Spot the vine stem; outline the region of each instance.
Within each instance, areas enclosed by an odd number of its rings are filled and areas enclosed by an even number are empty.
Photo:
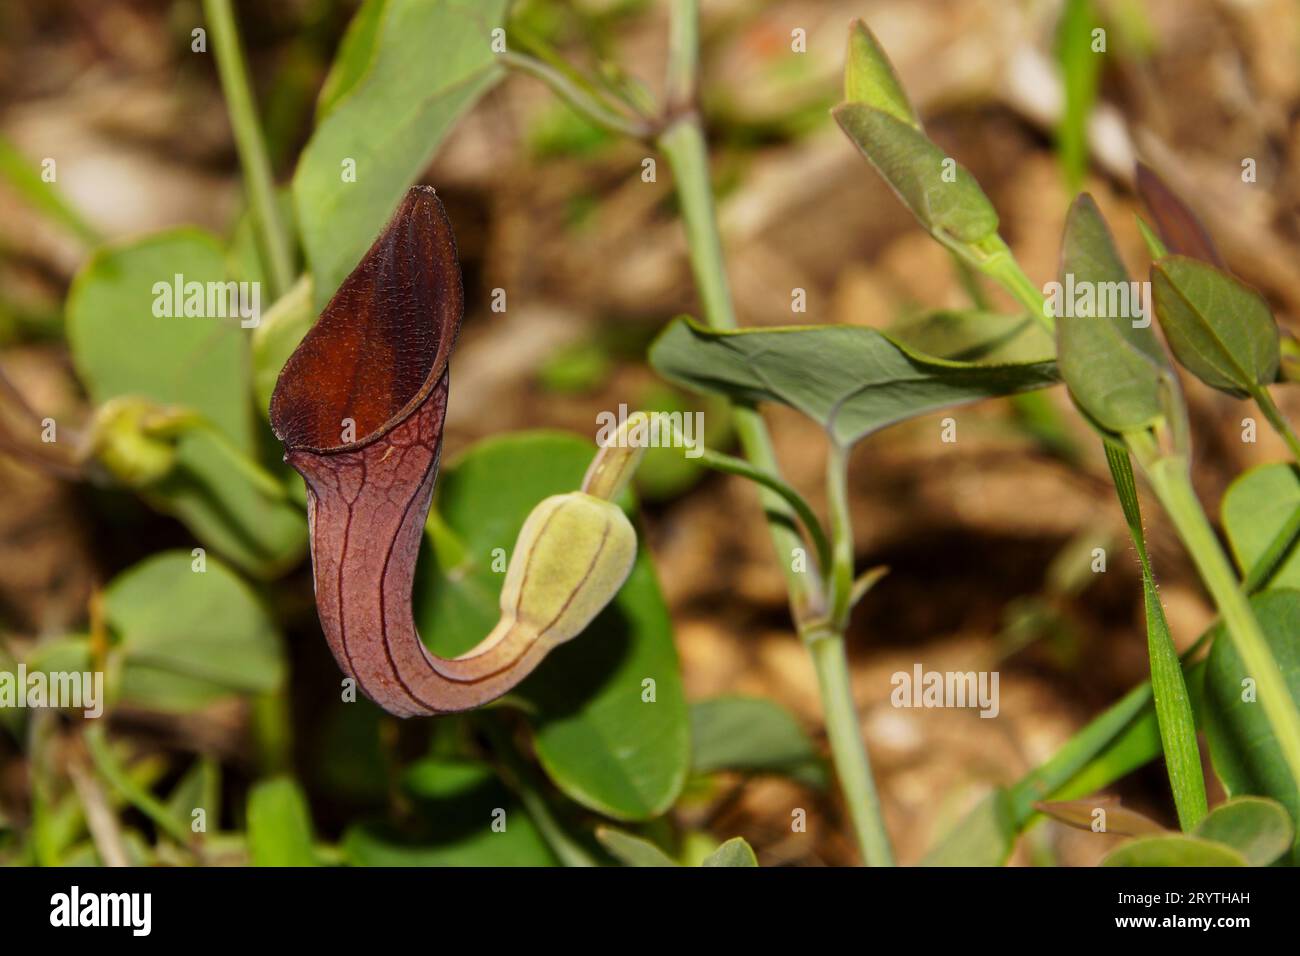
[[[1300,714],[1290,696],[1285,679],[1250,607],[1246,596],[1204,513],[1192,487],[1186,458],[1181,455],[1154,456],[1154,442],[1146,434],[1126,436],[1144,467],[1153,488],[1176,528],[1221,613],[1229,635],[1249,676],[1254,678],[1261,703],[1294,780],[1300,785]]]
[[[796,549],[804,548],[792,507],[781,496],[765,485],[758,490],[776,553],[786,581],[796,628],[809,650],[817,675],[832,755],[864,862],[869,865],[893,865],[892,855],[849,681],[842,624],[828,620],[827,591],[811,560],[801,572],[792,560]],[[670,7],[670,39],[668,83],[670,119],[655,140],[673,172],[687,240],[688,253],[707,325],[718,330],[737,328],[714,207],[706,144],[694,105],[698,70],[698,0],[673,0]],[[733,423],[746,458],[757,468],[780,479],[780,472],[766,425],[755,407],[732,405]],[[838,565],[848,553],[848,586],[852,588],[852,541],[846,525],[839,526]]]
[[[258,118],[233,12],[231,0],[202,0],[205,18],[211,31],[214,54],[247,189],[251,214],[256,228],[272,301],[279,298],[293,285],[294,273],[291,244],[277,204],[271,166]]]
[[[1252,396],[1263,414],[1270,424],[1286,444],[1294,460],[1300,463],[1300,442],[1288,421],[1274,402],[1266,387],[1258,385],[1252,392]]]

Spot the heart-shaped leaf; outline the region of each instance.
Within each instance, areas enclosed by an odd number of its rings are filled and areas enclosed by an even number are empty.
[[[703,775],[724,770],[783,774],[820,789],[826,786],[825,768],[810,739],[788,711],[768,699],[733,696],[728,696],[697,702],[691,708],[692,771]]]
[[[68,298],[68,337],[75,366],[92,399],[99,405],[119,396],[139,396],[161,404],[181,406],[201,414],[222,436],[229,449],[205,430],[191,430],[178,440],[176,468],[141,494],[154,506],[181,519],[203,543],[247,571],[267,578],[282,572],[300,559],[307,540],[304,514],[290,501],[268,497],[231,456],[231,451],[257,462],[259,448],[252,415],[248,352],[250,331],[240,327],[239,317],[185,315],[183,302],[173,302],[177,275],[186,289],[190,283],[225,283],[228,278],[222,249],[216,239],[198,230],[181,229],[98,251],[78,273]]]
[[[838,105],[832,112],[841,129],[876,169],[899,198],[936,238],[946,243],[974,244],[995,235],[998,227],[997,213],[972,175],[913,125],[888,112],[857,102]]]
[[[1111,867],[1228,867],[1248,865],[1246,859],[1234,849],[1226,845],[1197,837],[1178,834],[1146,837],[1125,843],[1104,858],[1101,865]]]
[[[1235,648],[1220,625],[1217,629],[1205,673],[1205,729],[1214,768],[1232,797],[1251,795],[1273,798],[1285,807],[1293,820],[1300,819],[1300,797],[1257,694],[1253,678],[1247,673]],[[1300,700],[1300,643],[1295,640],[1300,631],[1300,591],[1276,588],[1255,596],[1250,603],[1293,699]]]
[[[1230,275],[1196,259],[1171,254],[1152,265],[1151,278],[1155,310],[1171,348],[1181,364],[1208,385],[1242,398],[1277,380],[1280,357],[1279,330],[1263,296]]]
[[[1133,288],[1106,225],[1093,199],[1086,193],[1079,196],[1070,209],[1062,245],[1059,288],[1052,291],[1062,299],[1055,307],[1059,369],[1076,404],[1095,422],[1115,433],[1148,427],[1165,417],[1174,381],[1166,357],[1148,322],[1133,307],[1133,296],[1117,294]]]
[[[873,328],[843,325],[793,327],[721,332],[710,330],[688,320],[677,319],[659,337],[650,350],[650,363],[665,377],[688,388],[751,403],[773,401],[794,407],[819,423],[838,442],[847,446],[883,427],[942,407],[1049,386],[1059,381],[1051,358],[1028,362],[985,364],[945,360],[915,352]]]
[[[578,639],[557,648],[515,691],[534,730],[536,753],[549,777],[572,798],[597,811],[620,819],[644,819],[665,812],[681,790],[689,766],[689,723],[669,617],[644,548],[617,598]],[[435,653],[451,657],[469,649],[491,630],[499,615],[497,603],[508,558],[524,520],[540,499],[577,489],[595,450],[591,443],[563,433],[521,433],[480,442],[446,468],[438,484],[435,522],[444,525],[438,553],[421,554],[415,589],[415,612],[419,631]]]
[[[1196,836],[1230,846],[1242,854],[1251,866],[1267,866],[1276,860],[1292,846],[1295,829],[1284,808],[1275,801],[1256,797],[1241,797],[1226,802],[1215,808],[1195,830]]]
[[[418,176],[455,122],[502,75],[492,48],[492,31],[502,25],[506,0],[372,0],[357,15],[361,23],[351,31],[326,88],[321,121],[301,157],[292,185],[302,239],[313,278],[316,313],[325,305],[382,228],[405,191]]]
[[[1269,588],[1300,588],[1300,546],[1294,543],[1276,556],[1267,554],[1278,533],[1293,519],[1300,507],[1300,474],[1292,464],[1276,463],[1258,466],[1240,475],[1229,487],[1222,500],[1221,511],[1224,529],[1238,566],[1248,573],[1267,557],[1275,561],[1268,583]]]

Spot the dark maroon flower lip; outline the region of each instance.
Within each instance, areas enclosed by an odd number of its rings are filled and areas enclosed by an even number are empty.
[[[390,222],[337,291],[281,371],[271,400],[270,420],[273,431],[289,450],[329,454],[355,450],[377,440],[410,417],[444,377],[463,319],[463,288],[454,235],[446,213],[433,187],[416,186],[409,189]],[[352,425],[353,441],[342,441],[348,420]]]

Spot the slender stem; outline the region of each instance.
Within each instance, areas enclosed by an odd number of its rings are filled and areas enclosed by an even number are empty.
[[[1267,420],[1287,445],[1294,460],[1300,463],[1300,442],[1290,424],[1274,402],[1266,387],[1258,385],[1252,392],[1252,396]]]
[[[509,51],[498,55],[498,60],[507,67],[541,80],[558,96],[584,118],[607,131],[637,139],[646,139],[650,134],[650,126],[644,122],[627,117],[612,109],[605,103],[580,88],[561,72],[533,56]]]
[[[805,638],[815,669],[824,710],[828,737],[838,779],[848,807],[864,862],[873,866],[893,866],[894,859],[857,714],[854,704],[843,635],[827,630],[811,634]]]
[[[847,487],[847,450],[832,439],[827,458],[826,474],[832,541],[832,563],[828,577],[830,594],[830,610],[829,619],[835,629],[842,631],[847,628],[854,583],[854,547]]]
[[[1044,309],[1045,299],[1041,290],[1024,272],[1008,246],[1000,236],[996,236],[977,249],[967,246],[954,247],[981,271],[996,281],[1019,302],[1050,332],[1054,332],[1054,320]]]
[[[710,328],[733,329],[736,323],[714,211],[705,144],[697,117],[690,113],[670,125],[657,141],[673,169],[686,235],[690,261],[703,306],[703,317]],[[761,487],[760,496],[778,558],[787,582],[797,626],[825,612],[825,596],[816,573],[795,570],[792,556],[804,543],[796,527],[796,513],[778,493]],[[732,405],[733,423],[746,458],[758,469],[779,478],[780,471],[767,429],[759,412],[750,406]]]
[[[817,574],[794,570],[793,550],[802,546],[791,505],[772,489],[763,486],[759,493],[779,563],[786,578],[795,625],[810,651],[818,677],[832,755],[864,861],[869,865],[891,865],[893,859],[852,695],[842,634],[825,625],[826,591]],[[702,302],[705,321],[714,329],[733,329],[736,324],[713,202],[707,151],[698,115],[691,109],[669,122],[656,141],[672,167],[685,230],[692,269]],[[669,94],[695,88],[698,71],[698,4],[693,0],[674,0],[670,8]],[[733,421],[745,456],[757,469],[779,478],[780,471],[765,423],[756,408],[740,405],[732,407]]]
[[[1127,436],[1144,465],[1153,488],[1177,530],[1217,605],[1235,647],[1248,674],[1255,679],[1259,699],[1294,780],[1300,785],[1300,717],[1283,676],[1245,596],[1192,488],[1186,457],[1173,455],[1149,459],[1155,445],[1146,437]]]
[[[666,78],[667,107],[669,114],[689,107],[695,102],[699,56],[699,29],[698,0],[671,0],[669,51]]]
[[[206,20],[211,31],[214,53],[249,197],[250,209],[258,235],[272,301],[279,299],[290,287],[294,280],[291,244],[277,204],[271,167],[258,119],[230,0],[202,0]]]

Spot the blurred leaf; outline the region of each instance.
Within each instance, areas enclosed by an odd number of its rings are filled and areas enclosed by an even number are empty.
[[[269,692],[281,684],[285,671],[281,639],[270,617],[243,580],[210,556],[203,574],[192,571],[190,554],[172,550],[151,557],[114,578],[104,592],[105,620],[121,641],[116,651],[124,657],[121,692],[122,702],[165,710],[193,710],[228,694]]]
[[[314,311],[320,312],[378,234],[409,185],[418,177],[453,124],[501,75],[491,48],[491,31],[503,24],[505,0],[388,0],[380,6],[373,0],[358,14],[362,22],[351,29],[324,92],[320,124],[301,155],[292,186],[304,247],[313,277]],[[343,180],[345,161],[355,162],[355,182]]]
[[[1253,686],[1234,646],[1219,625],[1208,660],[1205,677],[1205,731],[1215,770],[1231,797],[1250,795],[1269,797],[1283,804],[1293,820],[1300,819],[1300,797]],[[1300,591],[1276,588],[1253,597],[1250,604],[1283,676],[1293,700],[1300,700],[1300,620]]]
[[[264,416],[268,414],[271,396],[281,370],[302,339],[315,323],[317,316],[313,308],[311,278],[304,274],[263,316],[251,339],[253,382],[259,412]]]
[[[689,726],[670,620],[644,547],[618,597],[580,637],[556,649],[512,695],[524,703],[539,760],[548,775],[569,797],[601,813],[621,819],[643,819],[660,814],[672,804],[684,783],[689,761]],[[544,497],[576,490],[595,451],[594,445],[568,434],[536,432],[508,435],[478,443],[449,467],[438,484],[436,508],[449,533],[460,541],[462,555],[449,558],[447,553],[423,555],[416,570],[415,614],[423,638],[439,655],[455,656],[472,648],[495,625],[505,562],[529,511]],[[654,681],[654,702],[642,702],[644,681]]]
[[[1208,385],[1241,398],[1277,379],[1280,357],[1279,331],[1264,297],[1230,275],[1195,259],[1171,254],[1152,265],[1151,278],[1155,311],[1171,348],[1181,364]]]
[[[825,788],[827,781],[826,770],[811,740],[787,710],[769,699],[732,696],[726,696],[698,702],[691,706],[692,771],[703,774],[726,770],[783,774],[819,789]]]
[[[885,426],[940,408],[1052,385],[1058,381],[1052,360],[985,365],[944,360],[914,352],[880,332],[863,326],[829,325],[718,332],[680,318],[667,327],[649,351],[651,364],[667,379],[692,389],[745,402],[775,401],[797,409],[821,424],[837,442],[848,445]]]
[[[343,840],[346,857],[354,866],[554,866],[558,862],[545,843],[532,820],[485,764],[464,760],[423,759],[408,767],[402,778],[403,789],[416,801],[416,822],[403,830],[388,824],[355,825],[346,832]]]
[[[1237,850],[1251,866],[1267,866],[1276,860],[1292,846],[1295,829],[1284,808],[1275,801],[1256,797],[1244,797],[1228,801],[1215,808],[1194,832],[1196,836],[1227,845]]]
[[[134,243],[100,250],[79,271],[68,297],[68,335],[74,364],[93,401],[101,405],[118,396],[136,396],[193,410],[218,429],[234,452],[256,462],[259,436],[254,432],[248,358],[248,333],[235,319],[154,316],[155,282],[172,286],[178,274],[187,283],[227,282],[223,252],[214,238],[198,230],[182,229],[147,237]],[[288,500],[267,498],[231,457],[231,451],[204,430],[192,429],[178,440],[175,469],[141,495],[159,510],[176,515],[205,544],[249,572],[270,578],[298,562],[307,544],[305,515]]]
[[[1002,866],[1011,854],[1018,831],[1008,792],[1000,788],[990,793],[977,804],[944,839],[938,842],[921,861],[921,866],[944,867]]]
[[[60,193],[55,183],[46,181],[38,171],[40,164],[28,160],[5,137],[0,137],[0,175],[15,191],[19,196],[39,211],[73,232],[87,245],[96,245],[100,240],[98,233]]]
[[[1137,189],[1153,220],[1163,244],[1169,252],[1198,259],[1225,270],[1226,265],[1207,230],[1195,214],[1153,170],[1144,164],[1138,162],[1136,174]]]
[[[1058,150],[1071,192],[1078,192],[1088,163],[1088,124],[1097,95],[1102,65],[1102,54],[1093,50],[1092,30],[1098,26],[1091,0],[1066,0],[1057,36],[1057,54],[1061,69],[1064,91],[1064,107],[1057,131]]]
[[[1279,530],[1285,527],[1300,506],[1300,475],[1293,464],[1275,463],[1258,466],[1238,476],[1229,487],[1222,500],[1221,507],[1223,526],[1237,565],[1247,573],[1265,558]],[[1277,563],[1268,584],[1269,588],[1300,588],[1300,548],[1293,543],[1286,551],[1277,555]]]
[[[715,851],[703,860],[701,867],[758,867],[758,861],[752,848],[742,837],[735,837],[726,841]]]
[[[1095,813],[1099,810],[1104,812],[1104,830],[1098,832],[1132,836],[1139,836],[1161,834],[1168,832],[1166,828],[1140,813],[1124,807],[1111,798],[1100,798],[1069,801],[1041,802],[1035,805],[1036,809],[1050,817],[1075,828],[1092,831],[1097,818]]]
[[[998,224],[997,213],[972,175],[916,128],[888,113],[862,104],[849,102],[839,105],[832,112],[843,131],[877,170],[900,199],[936,238],[947,243],[974,244],[996,235]]]
[[[247,835],[252,865],[261,867],[318,866],[319,862],[314,849],[310,814],[305,797],[298,785],[291,778],[281,777],[259,782],[250,791],[247,812]]]
[[[195,760],[173,788],[166,802],[167,808],[184,827],[192,829],[195,818],[192,813],[197,809],[203,809],[208,833],[215,833],[219,826],[221,807],[221,765],[209,756],[202,756]]]
[[[1243,856],[1230,847],[1198,837],[1170,833],[1170,835],[1145,837],[1125,843],[1107,855],[1100,865],[1111,867],[1227,867],[1248,865]]]
[[[1094,291],[1094,306],[1090,315],[1066,314],[1078,310],[1058,308],[1056,322],[1060,371],[1076,404],[1102,427],[1117,433],[1148,427],[1165,417],[1169,390],[1173,387],[1172,372],[1151,327],[1133,327],[1139,316],[1110,315],[1105,290],[1120,282],[1128,289],[1129,278],[1095,202],[1085,193],[1076,198],[1068,217],[1062,247],[1060,285],[1065,296],[1072,287]]]
[[[855,19],[850,25],[844,77],[844,97],[847,102],[857,102],[881,111],[919,130],[920,123],[892,65],[879,42],[863,20]]]
[[[627,866],[638,867],[677,867],[681,865],[649,840],[611,827],[603,826],[596,830],[597,837],[606,850]]]

